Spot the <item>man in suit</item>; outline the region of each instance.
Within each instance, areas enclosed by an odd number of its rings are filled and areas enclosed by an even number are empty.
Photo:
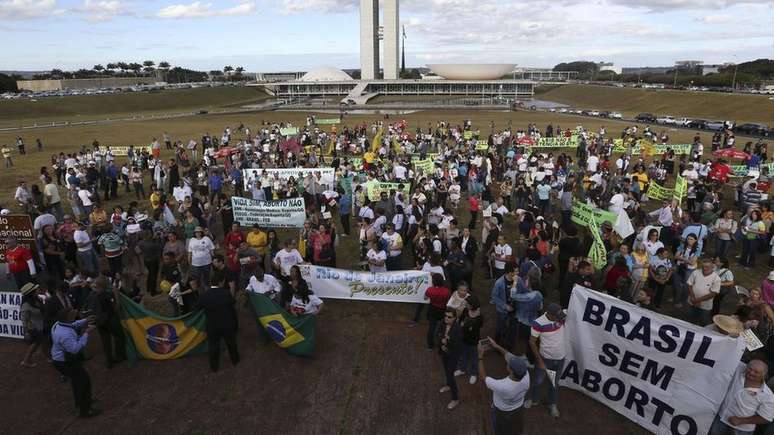
[[[230,291],[225,286],[225,275],[219,271],[214,271],[210,278],[210,288],[199,297],[199,307],[205,311],[209,347],[210,367],[213,372],[217,372],[220,364],[220,347],[221,339],[225,341],[232,364],[237,365],[240,360],[236,341],[237,321],[235,306],[235,301]]]

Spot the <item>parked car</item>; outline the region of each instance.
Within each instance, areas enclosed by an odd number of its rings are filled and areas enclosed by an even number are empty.
[[[755,123],[745,123],[735,127],[735,132],[741,134],[756,136],[763,136],[769,131],[769,127],[763,124]]]
[[[609,118],[610,116],[610,112],[606,111],[600,111],[598,115],[599,116],[605,118]]]
[[[568,109],[564,107],[560,108],[558,110],[559,113],[567,113],[568,111]]]
[[[635,118],[636,121],[647,123],[652,123],[656,121],[656,118],[650,113],[639,113]]]
[[[675,125],[684,127],[688,127],[692,121],[692,120],[688,118],[682,117],[683,118],[679,118],[675,119]]]
[[[707,130],[717,131],[724,130],[725,128],[725,122],[723,121],[706,121],[703,128]]]
[[[593,116],[600,116],[600,111],[596,110],[590,110],[588,113],[588,115]]]
[[[616,119],[622,119],[622,114],[618,112],[611,112],[610,111],[609,118]]]
[[[655,122],[659,124],[672,125],[674,125],[676,121],[674,117],[668,115],[664,115],[657,118],[656,118]]]

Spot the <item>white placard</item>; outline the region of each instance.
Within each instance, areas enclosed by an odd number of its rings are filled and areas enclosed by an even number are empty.
[[[245,190],[250,190],[250,185],[256,178],[260,179],[265,171],[271,180],[278,180],[285,184],[292,176],[298,184],[298,182],[303,183],[308,174],[313,174],[317,179],[323,190],[331,190],[336,187],[335,180],[335,172],[334,168],[260,168],[256,169],[243,169],[243,174],[244,186]],[[270,186],[261,186],[264,187],[272,187]]]
[[[566,359],[559,381],[560,385],[577,390],[599,401],[655,434],[706,434],[724,398],[745,347],[744,340],[720,334],[619,300],[604,294],[576,285],[573,290],[565,327]]]
[[[24,329],[20,315],[21,300],[22,298],[21,293],[15,292],[0,292],[0,337],[6,337],[24,339]]]
[[[281,228],[302,228],[306,219],[305,202],[303,198],[293,198],[274,201],[263,201],[237,197],[231,197],[234,220],[238,222],[244,227],[252,227],[255,223],[262,227]]]
[[[301,265],[302,275],[314,293],[321,298],[348,299],[374,301],[395,302],[426,303],[424,296],[427,289],[431,284],[431,273],[413,270],[374,273],[370,272],[338,269],[312,265]]]

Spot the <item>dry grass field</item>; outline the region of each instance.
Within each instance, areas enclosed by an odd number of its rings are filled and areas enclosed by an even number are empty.
[[[582,109],[595,109],[621,112],[625,117],[632,118],[641,112],[650,112],[656,115],[666,115],[713,120],[734,120],[738,123],[751,122],[760,122],[774,127],[774,100],[771,96],[663,90],[627,88],[588,85],[561,85],[546,87],[545,92],[540,92],[535,97],[544,100],[558,102]]]

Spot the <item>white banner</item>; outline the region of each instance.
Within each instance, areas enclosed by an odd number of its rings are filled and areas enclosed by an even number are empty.
[[[128,151],[129,153],[130,146],[109,146],[105,148],[108,149],[112,152],[113,156],[128,156]],[[144,150],[151,154],[153,148],[149,145],[145,146],[134,146],[134,151],[135,155],[138,155]]]
[[[302,275],[316,296],[324,298],[394,302],[427,303],[424,299],[425,292],[431,283],[431,273],[413,270],[374,273],[370,272],[337,269],[312,265],[300,265]]]
[[[567,354],[559,385],[577,390],[599,401],[655,434],[706,434],[722,402],[745,347],[743,339],[729,337],[619,300],[604,294],[576,285],[573,290],[565,328]]]
[[[0,337],[6,337],[24,339],[24,330],[20,315],[21,297],[21,293],[15,292],[0,292]]]
[[[317,181],[321,186],[323,190],[332,190],[336,186],[335,181],[335,172],[334,168],[259,168],[255,169],[243,169],[243,174],[244,186],[245,190],[250,189],[250,185],[256,178],[260,179],[265,171],[271,180],[278,180],[285,184],[292,176],[297,183],[303,183],[308,174],[313,174]],[[272,187],[270,186],[261,186],[264,187]]]
[[[303,198],[293,198],[274,201],[262,201],[237,197],[231,197],[234,220],[238,222],[244,227],[252,227],[255,223],[262,227],[281,228],[302,228],[306,219],[305,202]]]

